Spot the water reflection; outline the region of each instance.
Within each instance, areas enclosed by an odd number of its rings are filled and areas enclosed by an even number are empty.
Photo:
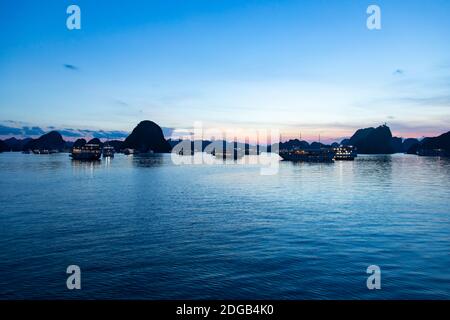
[[[101,160],[81,161],[82,160],[71,160],[72,166],[75,167],[79,167],[83,168],[95,166],[99,166],[102,162]]]
[[[380,163],[385,162],[392,162],[392,155],[358,155],[358,157],[356,159],[357,161],[374,162]]]
[[[321,166],[327,167],[335,165],[335,162],[308,162],[294,161],[289,163],[291,164],[291,165],[299,167],[311,167],[309,166],[318,167],[323,167]],[[287,161],[282,161],[285,162]]]
[[[249,166],[203,165],[174,166],[170,154],[129,156],[118,154],[114,158],[93,162],[71,161],[67,154],[35,155],[0,154],[0,180],[5,184],[0,195],[2,207],[0,241],[2,248],[0,252],[0,298],[23,299],[75,298],[57,278],[47,276],[61,273],[61,266],[74,257],[90,272],[89,290],[79,290],[76,299],[224,299],[231,298],[274,299],[373,299],[375,294],[365,287],[366,267],[371,264],[380,265],[388,280],[376,294],[379,299],[446,299],[450,298],[448,267],[450,263],[449,212],[450,160],[406,155],[380,156],[360,156],[352,162],[337,162],[333,164],[293,163],[282,161],[277,175],[264,176]],[[43,164],[60,160],[49,167]]]
[[[105,167],[110,167],[111,165],[111,164],[113,157],[107,156],[109,157],[104,157],[102,163],[103,163]]]
[[[359,155],[355,161],[360,165],[355,166],[351,173],[356,177],[364,178],[374,184],[379,184],[382,182],[392,183],[393,165],[393,160],[392,155]],[[399,162],[397,158],[397,163]]]
[[[137,154],[129,157],[132,161],[133,165],[137,166],[138,167],[157,167],[161,166],[166,162],[163,154]]]
[[[87,172],[92,176],[95,170],[99,168],[101,168],[101,164],[102,162],[100,160],[92,161],[71,160],[71,164],[74,172]]]

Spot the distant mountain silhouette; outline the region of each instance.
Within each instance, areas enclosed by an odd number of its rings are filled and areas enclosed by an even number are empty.
[[[113,140],[103,143],[97,138],[92,139],[88,142],[84,139],[79,139],[74,142],[70,141],[64,141],[60,133],[54,130],[36,139],[29,138],[19,139],[14,137],[4,140],[0,140],[0,152],[11,151],[19,151],[39,149],[56,150],[68,150],[73,147],[80,147],[87,143],[105,144],[114,147],[115,151],[119,152],[126,148],[134,149],[140,152],[146,152],[150,150],[159,153],[170,152],[173,147],[182,141],[178,140],[165,140],[162,128],[152,121],[146,120],[139,123],[125,141]],[[437,137],[425,138],[421,141],[413,138],[404,139],[393,136],[388,126],[384,125],[376,128],[371,127],[357,130],[350,139],[345,139],[340,142],[344,145],[354,145],[359,153],[374,154],[389,154],[399,152],[405,152],[410,154],[429,155],[450,155],[450,131]],[[251,148],[259,148],[245,143],[236,143],[220,141],[191,141],[191,150],[202,151],[213,142],[217,145],[222,145],[231,150],[235,148],[247,151]],[[307,149],[339,146],[335,141],[331,146],[316,142],[310,143],[297,139],[279,143],[279,150]],[[268,152],[272,149],[273,145],[267,147]],[[264,149],[259,145],[260,150]]]
[[[448,132],[443,134],[437,137],[431,138],[426,138],[422,140],[420,144],[421,148],[432,149],[444,149],[448,151],[450,151],[450,131]]]
[[[169,138],[167,141],[171,147],[171,148],[175,147],[175,146],[183,141],[182,139],[176,139],[178,140],[173,139],[173,140]]]
[[[301,140],[297,139],[291,139],[291,140],[284,142],[280,142],[279,147],[280,150],[287,150],[302,149],[306,149],[310,148],[310,144],[306,141]]]
[[[450,131],[437,137],[429,138],[425,138],[419,143],[418,148],[418,153],[424,155],[445,155],[450,156]],[[443,152],[436,153],[435,150],[443,150]]]
[[[331,145],[332,148],[336,148],[340,146],[340,144],[336,142],[333,142]]]
[[[43,135],[37,139],[33,139],[24,145],[24,150],[44,149],[51,150],[63,150],[65,147],[65,142],[62,137],[60,133],[56,131],[52,131],[48,133]]]
[[[3,152],[10,151],[10,148],[9,147],[4,141],[0,140],[0,153]]]
[[[148,120],[140,122],[137,126],[132,132],[125,140],[122,147],[125,148],[129,148],[137,150],[141,152],[147,152],[151,150],[157,153],[167,153],[171,151],[171,147],[164,137],[162,130],[157,124]]]
[[[312,149],[329,148],[332,146],[328,145],[318,142],[313,142],[310,144],[310,148]]]
[[[100,140],[99,138],[94,138],[90,140],[86,143],[90,144],[94,144],[101,145],[103,144]]]
[[[19,139],[15,139],[17,138],[13,137],[5,140],[4,141],[8,146],[10,151],[16,152],[21,151],[23,151],[23,147],[30,141],[32,140],[31,138]]]
[[[404,152],[403,145],[403,139],[399,137],[392,137],[391,142],[391,146],[393,150],[393,153],[402,153]]]
[[[207,146],[211,144],[212,142],[213,141],[205,140],[193,140],[195,141],[190,141],[190,147],[186,147],[188,149],[192,151],[199,152],[203,152]],[[176,145],[182,141],[182,140],[173,140],[169,139],[168,142],[171,146],[172,148]],[[222,144],[222,143],[223,142],[218,140],[214,142],[217,144],[217,143]],[[187,146],[186,141],[184,141],[185,145]]]
[[[419,146],[419,142],[418,142],[414,144],[413,144],[407,149],[406,153],[409,154],[417,155]]]
[[[347,145],[354,145],[357,149],[358,153],[367,154],[390,154],[394,153],[394,149],[392,145],[392,134],[388,126],[384,125],[375,128],[371,127],[357,130],[353,136],[349,139],[345,141],[341,141]]]
[[[419,140],[414,138],[408,138],[403,141],[403,152],[408,153],[409,153],[409,151],[412,147],[416,146],[416,149],[419,142]],[[414,153],[416,153],[415,151]]]
[[[72,147],[75,148],[80,148],[82,147],[87,143],[85,139],[81,138],[83,139],[78,139],[73,143]]]

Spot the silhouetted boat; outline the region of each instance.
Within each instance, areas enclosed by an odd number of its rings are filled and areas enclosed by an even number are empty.
[[[226,160],[237,160],[242,158],[245,154],[245,152],[240,150],[234,149],[235,150],[230,152],[226,151],[226,152],[221,151],[217,151],[214,149],[211,153],[211,155],[215,156],[216,158],[220,158]]]
[[[450,154],[444,149],[424,149],[422,148],[417,150],[417,155],[422,156],[433,156],[442,157],[449,156]]]
[[[135,149],[128,148],[127,148],[123,150],[123,153],[126,155],[132,155],[137,153],[139,153],[134,150]]]
[[[102,152],[99,144],[86,144],[82,146],[75,148],[72,149],[71,157],[75,160],[87,160],[85,161],[99,160],[102,154]]]
[[[325,148],[319,149],[302,149],[291,151],[280,151],[279,154],[285,161],[304,162],[333,162],[334,153],[331,149]]]
[[[35,149],[31,151],[35,154],[50,154],[57,153],[60,151],[56,150],[40,149]]]
[[[354,160],[355,156],[356,158],[357,156],[356,148],[352,146],[338,146],[340,147],[333,148],[334,154],[335,152],[334,159],[335,160]]]
[[[114,157],[115,150],[114,147],[110,146],[104,146],[102,152],[103,157]]]

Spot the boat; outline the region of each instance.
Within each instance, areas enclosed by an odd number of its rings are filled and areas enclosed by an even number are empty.
[[[31,151],[35,154],[50,154],[51,152],[50,150],[46,149],[35,149]]]
[[[284,161],[303,162],[333,162],[334,153],[331,149],[327,148],[321,148],[319,149],[301,149],[290,151],[280,151],[279,154]]]
[[[422,156],[426,156],[443,157],[450,156],[450,154],[444,149],[427,149],[421,148],[417,151],[417,155]]]
[[[355,147],[351,146],[342,146],[341,144],[341,146],[334,148],[333,147],[334,154],[335,152],[334,160],[354,160],[357,156],[357,152]]]
[[[136,153],[134,149],[128,148],[127,148],[123,150],[123,153],[126,155],[132,155]]]
[[[195,151],[191,149],[184,150],[186,149],[182,148],[180,148],[182,149],[178,151],[178,155],[183,156],[193,156],[195,153]]]
[[[115,150],[114,147],[107,145],[109,146],[104,146],[102,150],[102,153],[103,157],[114,157]]]
[[[135,154],[139,155],[140,156],[150,156],[155,154],[156,153],[152,150],[145,150],[147,151],[142,151],[136,152],[135,150]]]
[[[213,151],[212,150],[211,155],[215,156],[217,158],[225,160],[236,160],[240,159],[244,156],[244,152],[243,152],[240,150],[235,149],[230,152],[231,151],[225,151],[225,152],[218,150],[220,151],[216,151],[214,148]]]
[[[56,149],[33,149],[31,152],[34,154],[42,154],[46,155],[50,154],[59,153],[60,151]],[[29,149],[28,151],[24,151],[24,153],[29,153]]]
[[[72,150],[71,156],[73,160],[91,161],[95,160],[99,160],[102,154],[102,151],[99,144],[86,144],[82,146],[74,148]]]

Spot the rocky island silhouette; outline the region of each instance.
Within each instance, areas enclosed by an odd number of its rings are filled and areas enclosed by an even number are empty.
[[[279,143],[279,150],[310,149],[331,148],[341,145],[355,147],[359,154],[382,154],[405,153],[426,156],[450,156],[450,131],[437,137],[428,137],[421,140],[413,138],[404,139],[397,137],[393,137],[390,128],[385,124],[375,128],[373,127],[358,129],[350,138],[329,145],[318,142],[309,143],[303,140],[293,139]],[[144,120],[139,123],[125,140],[111,140],[106,143],[115,149],[115,152],[122,152],[126,149],[132,149],[139,153],[153,152],[158,153],[169,153],[174,145],[181,141],[166,139],[160,126],[151,120]],[[51,131],[35,139],[29,138],[19,139],[12,137],[5,140],[0,140],[0,152],[27,152],[35,150],[47,150],[55,152],[69,151],[74,147],[80,147],[86,144],[98,144],[102,148],[104,143],[97,137],[87,142],[84,138],[78,139],[74,142],[64,140],[61,134],[57,131]],[[203,140],[201,144],[203,151],[212,141]],[[250,147],[247,142],[245,148]]]

